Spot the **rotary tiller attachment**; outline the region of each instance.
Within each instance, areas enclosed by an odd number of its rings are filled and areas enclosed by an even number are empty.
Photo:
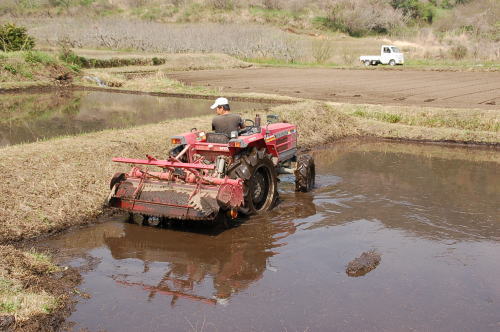
[[[198,220],[214,220],[220,211],[226,211],[236,218],[236,212],[243,203],[243,180],[217,176],[214,165],[209,165],[201,163],[185,163],[168,160],[157,160],[148,156],[148,160],[144,160],[121,158],[114,158],[113,161],[132,164],[149,165],[161,167],[163,172],[150,172],[139,167],[133,167],[129,173],[117,173],[110,182],[111,192],[108,199],[109,206],[133,213],[149,216],[177,219]]]

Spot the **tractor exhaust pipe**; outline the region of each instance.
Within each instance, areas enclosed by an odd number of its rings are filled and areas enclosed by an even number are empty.
[[[256,114],[255,120],[254,122],[255,128],[256,126],[259,131],[260,131],[261,125],[261,119],[259,114]]]

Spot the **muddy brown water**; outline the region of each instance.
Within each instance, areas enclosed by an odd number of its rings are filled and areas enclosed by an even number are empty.
[[[79,134],[113,128],[124,128],[173,119],[214,114],[209,108],[213,100],[190,98],[170,97],[96,91],[57,90],[51,92],[37,93],[0,94],[0,147],[22,143],[32,142],[58,136]],[[235,112],[240,112],[266,109],[270,104],[238,101],[230,103]]]
[[[79,288],[91,297],[80,299],[68,321],[74,323],[73,330],[108,331],[467,331],[498,331],[500,327],[500,179],[499,174],[500,156],[498,150],[485,151],[437,146],[381,142],[340,143],[330,149],[314,152],[317,168],[317,187],[312,193],[294,193],[292,179],[284,176],[280,184],[281,204],[271,212],[241,221],[238,226],[227,230],[179,225],[166,228],[142,227],[124,222],[126,217],[119,215],[95,226],[66,233],[44,244],[60,250],[62,263],[83,268],[83,282]],[[344,270],[348,262],[368,250],[376,250],[382,257],[381,263],[372,271],[361,277],[349,277]]]

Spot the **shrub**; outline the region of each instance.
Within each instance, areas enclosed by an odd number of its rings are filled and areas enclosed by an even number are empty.
[[[384,113],[382,113],[379,118],[380,118],[380,120],[391,123],[397,123],[401,121],[401,116],[396,114]]]
[[[7,24],[0,26],[0,50],[6,52],[24,50],[31,50],[35,46],[35,42],[33,37],[29,36],[25,27],[19,27],[13,24],[7,23]]]
[[[88,60],[84,57],[79,56],[75,54],[72,50],[68,49],[64,49],[60,52],[59,57],[59,59],[67,63],[67,64],[74,65],[78,67],[89,68],[90,64]]]
[[[331,5],[328,12],[326,27],[348,33],[349,35],[357,37],[365,35],[372,32],[381,33],[386,33],[394,28],[403,25],[403,16],[400,10],[394,9],[385,1],[381,0],[366,1],[362,0],[337,0]]]
[[[281,0],[263,0],[263,4],[264,8],[272,10],[277,10],[282,9],[282,5]]]
[[[453,58],[457,60],[460,60],[466,57],[468,51],[467,47],[461,44],[459,44],[454,46],[450,49],[450,53]]]
[[[412,18],[425,21],[432,24],[435,14],[435,7],[429,2],[425,2],[417,0],[392,0],[391,4],[394,8],[403,10],[403,14]]]
[[[71,0],[49,0],[49,4],[56,7],[62,7],[69,8],[72,2]]]
[[[156,65],[154,66],[165,64],[166,60],[161,58],[155,57],[153,57],[152,60],[153,65]]]
[[[96,0],[81,0],[79,1],[80,5],[87,7],[91,6],[95,1],[96,3]]]
[[[313,57],[317,63],[322,64],[329,60],[331,58],[333,49],[331,42],[327,39],[315,39],[312,43],[312,53]]]
[[[209,2],[212,7],[216,9],[229,10],[234,9],[234,0],[210,0]]]
[[[342,57],[343,63],[347,65],[351,65],[354,64],[357,59],[358,58],[356,54],[350,50],[346,49],[345,48],[342,52]]]

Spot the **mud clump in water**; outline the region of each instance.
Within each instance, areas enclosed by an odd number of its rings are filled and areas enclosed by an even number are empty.
[[[363,252],[360,257],[356,258],[348,263],[346,270],[347,275],[354,277],[362,276],[366,274],[377,267],[381,260],[381,255],[372,250],[368,252]]]

